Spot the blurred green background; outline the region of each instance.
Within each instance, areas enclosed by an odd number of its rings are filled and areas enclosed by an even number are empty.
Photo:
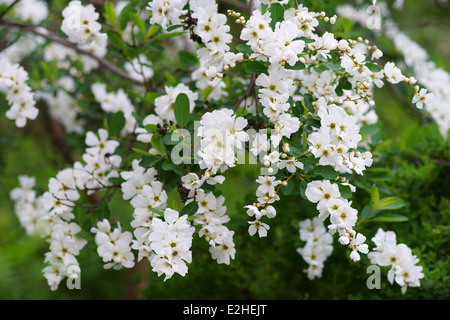
[[[257,299],[448,299],[450,285],[448,252],[449,246],[450,189],[448,168],[436,164],[436,157],[448,155],[448,143],[442,140],[432,124],[424,124],[407,108],[394,98],[392,93],[387,88],[376,91],[375,98],[383,139],[382,147],[385,152],[392,150],[392,155],[378,164],[391,168],[391,172],[378,177],[380,186],[387,185],[395,194],[410,200],[402,213],[410,217],[410,222],[364,226],[362,231],[371,237],[379,226],[397,232],[399,242],[406,243],[421,260],[425,275],[420,288],[409,288],[405,295],[401,295],[399,286],[388,284],[385,269],[382,275],[382,290],[369,291],[366,286],[368,260],[364,259],[359,263],[351,263],[344,247],[335,245],[333,254],[326,262],[323,279],[309,281],[303,271],[307,266],[295,249],[304,245],[299,239],[297,221],[316,215],[315,206],[297,197],[287,197],[277,205],[277,217],[271,221],[271,229],[267,238],[249,237],[247,219],[243,206],[254,201],[255,179],[258,173],[257,166],[239,166],[230,171],[226,181],[220,190],[226,199],[226,204],[231,221],[226,225],[235,232],[236,257],[229,266],[216,264],[211,258],[205,241],[196,237],[193,244],[193,261],[185,278],[177,275],[165,282],[151,271],[146,260],[132,270],[105,270],[92,240],[84,249],[78,259],[81,267],[81,290],[67,290],[63,280],[58,291],[51,292],[41,271],[44,267],[44,253],[48,251],[48,243],[43,239],[29,237],[21,227],[13,211],[13,205],[8,196],[9,192],[18,185],[17,176],[21,174],[36,176],[37,188],[45,190],[49,178],[55,175],[64,161],[59,151],[47,132],[47,122],[41,117],[28,123],[25,129],[18,129],[2,115],[0,124],[0,299]],[[439,1],[407,0],[402,11],[392,13],[401,29],[426,49],[436,64],[450,72],[450,7],[438,7]],[[121,201],[119,192],[110,204],[112,212],[126,221],[131,219],[132,207]],[[354,197],[359,210],[369,198],[367,192],[359,189]],[[71,136],[65,143],[70,147],[72,139],[77,139]],[[368,175],[378,175],[376,171],[368,171]],[[0,106],[6,102],[0,96]]]

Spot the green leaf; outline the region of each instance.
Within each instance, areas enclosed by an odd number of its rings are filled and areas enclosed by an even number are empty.
[[[149,152],[135,148],[132,148],[133,151],[139,154],[147,156],[156,156],[154,155],[149,153]]]
[[[347,90],[351,90],[352,89],[352,85],[349,81],[347,77],[342,77],[339,82],[339,83],[343,89]]]
[[[340,79],[336,88],[335,91],[338,96],[342,96],[344,94],[343,90],[351,90],[352,88],[352,86],[350,82],[349,82],[347,77],[344,77]]]
[[[303,105],[301,101],[296,101],[292,109],[293,113],[294,116],[299,117],[304,113],[304,109]]]
[[[178,32],[166,33],[162,33],[152,38],[152,40],[158,40],[170,38],[175,37],[182,35],[186,33],[186,31],[180,31]]]
[[[121,48],[122,50],[125,48],[125,44],[120,36],[117,32],[112,30],[108,30],[107,32],[108,38],[108,42],[109,42],[116,48],[120,50]]]
[[[387,213],[387,214],[380,215],[372,219],[372,221],[383,222],[404,222],[409,220],[408,217],[402,215],[392,214]]]
[[[144,128],[149,132],[157,132],[158,130],[158,128],[156,124],[147,124],[149,125],[145,125]]]
[[[395,210],[404,207],[406,204],[401,198],[397,197],[389,197],[379,200],[378,202],[374,208],[374,209],[389,210]]]
[[[303,199],[304,199],[309,201],[307,197],[306,198],[306,194],[307,182],[304,180],[302,180],[300,184],[300,189],[299,187],[300,195]]]
[[[245,55],[250,56],[253,52],[250,46],[245,44],[239,44],[236,46],[236,50],[237,50]]]
[[[371,206],[368,204],[366,204],[362,210],[360,214],[360,219],[361,221],[366,219],[369,215],[371,212]]]
[[[310,112],[314,113],[314,106],[313,108],[312,103],[314,100],[313,96],[310,94],[308,93],[304,95],[304,101],[305,105],[309,110]]]
[[[288,65],[290,64],[285,64],[284,68],[286,69],[297,70],[301,70],[305,69],[306,66],[301,61],[297,61],[295,65],[293,66]]]
[[[176,29],[183,27],[183,24],[176,24],[178,25],[173,25],[169,26],[166,30],[168,32],[170,32]]]
[[[179,142],[179,137],[177,135],[167,134],[166,134],[163,139],[164,144],[167,145],[177,145],[180,141]]]
[[[180,62],[184,65],[189,67],[193,67],[197,65],[198,65],[199,62],[197,56],[194,54],[190,52],[185,50],[181,50],[178,54]]]
[[[273,2],[275,3],[272,3],[269,10],[270,12],[271,20],[270,25],[273,31],[275,28],[275,26],[277,22],[280,22],[284,20],[284,10],[285,12],[284,6],[277,2]]]
[[[262,63],[258,61],[250,61],[246,63],[245,67],[245,71],[249,74],[259,74],[264,73],[268,74],[268,70],[266,66]]]
[[[173,163],[171,160],[167,159],[162,163],[162,169],[165,171],[169,171],[174,172],[179,175],[181,176],[184,175],[185,172],[182,165],[178,165]]]
[[[365,66],[372,72],[376,73],[381,71],[382,69],[381,67],[376,64],[372,63],[366,63]]]
[[[195,214],[198,210],[199,207],[197,202],[195,201],[193,201],[188,204],[184,206],[180,213],[180,215],[186,215],[190,216]]]
[[[327,66],[325,64],[321,64],[312,68],[316,71],[316,72],[321,73],[328,70]]]
[[[315,39],[311,39],[306,37],[297,37],[299,38],[295,38],[294,41],[297,40],[301,40],[305,42],[307,44],[316,42],[316,40]]]
[[[156,150],[162,154],[164,153],[164,146],[162,140],[162,136],[159,134],[153,134],[152,138],[151,139],[151,143],[152,147],[156,149]]]
[[[188,120],[190,113],[190,104],[188,96],[184,93],[180,93],[177,97],[174,104],[174,113],[177,124],[181,127],[185,127],[188,122]]]
[[[161,27],[158,25],[151,25],[147,32],[146,38],[150,38],[160,30],[161,30]]]
[[[110,182],[114,184],[119,184],[125,181],[123,178],[119,177],[111,177],[107,180]]]
[[[164,212],[160,210],[154,208],[148,207],[149,210],[157,214],[158,214],[158,215],[163,217],[164,216]]]
[[[303,149],[305,152],[308,148],[307,135],[306,131],[303,131],[302,134],[302,143]]]
[[[164,158],[154,155],[146,155],[145,157],[144,155],[139,163],[140,166],[146,168],[154,167],[156,163],[157,163]]]
[[[129,12],[129,17],[138,28],[140,33],[144,36],[146,35],[146,27],[144,22],[137,13],[133,12]]]
[[[105,9],[104,15],[105,19],[112,25],[114,26],[115,25],[117,21],[117,17],[114,9],[114,5],[109,1],[106,1],[104,4],[104,11]]]
[[[290,146],[290,149],[288,153],[287,152],[288,156],[292,156],[296,158],[298,158],[302,155],[302,151],[298,148]]]
[[[110,215],[110,210],[106,201],[101,201],[98,205],[97,207],[96,214],[98,220],[108,219]]]
[[[288,186],[283,186],[282,185],[281,190],[283,194],[283,195],[287,196],[293,194],[295,184],[293,180],[290,180],[287,185]]]
[[[365,137],[372,137],[374,136],[380,132],[380,126],[376,124],[367,124],[369,125],[365,125],[360,128],[360,134],[361,134]]]
[[[351,190],[350,186],[346,185],[338,184],[339,190],[342,198],[346,199],[350,199],[351,198],[353,194]]]
[[[371,189],[371,194],[370,203],[372,207],[375,207],[378,203],[380,199],[379,191],[375,184],[373,185]]]
[[[339,176],[339,172],[336,171],[333,167],[329,165],[325,166],[319,165],[312,170],[311,174],[319,175],[328,180],[332,180]]]
[[[124,127],[126,123],[126,121],[124,115],[122,111],[118,111],[111,116],[110,123],[110,129],[112,134],[116,136],[120,135],[120,133]]]
[[[129,4],[123,8],[118,18],[119,24],[120,29],[124,30],[128,23],[131,19],[130,13],[137,13],[136,8],[131,4]]]
[[[338,84],[335,89],[335,91],[336,95],[340,97],[341,96],[343,96],[344,92],[343,94],[343,90],[342,87]]]
[[[214,88],[215,87],[210,86],[206,86],[208,87],[205,87],[202,93],[203,99],[206,100],[207,100],[209,96],[212,92]]]
[[[337,71],[341,70],[340,64],[331,62],[329,62],[325,64],[325,67],[329,70]]]

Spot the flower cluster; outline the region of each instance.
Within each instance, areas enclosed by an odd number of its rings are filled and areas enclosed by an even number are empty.
[[[392,285],[394,281],[401,286],[402,293],[406,293],[407,287],[416,287],[420,286],[420,281],[425,275],[422,273],[423,267],[417,265],[419,261],[416,256],[412,254],[412,250],[406,245],[401,243],[397,244],[396,235],[393,231],[385,231],[380,228],[372,239],[376,246],[368,255],[371,263],[383,266],[387,266],[391,267],[388,273],[388,279]]]
[[[75,222],[70,222],[75,216],[69,211],[64,211],[54,210],[54,199],[48,192],[40,195],[33,189],[35,186],[35,177],[19,176],[20,187],[13,189],[10,194],[10,198],[15,202],[15,211],[21,224],[30,235],[38,235],[44,237],[50,237],[47,239],[50,244],[50,251],[46,253],[44,262],[48,264],[43,270],[44,275],[47,280],[51,290],[56,290],[63,278],[69,276],[68,272],[68,268],[72,266],[78,266],[78,262],[76,258],[87,242],[78,236],[82,229]]]
[[[33,92],[26,82],[28,79],[28,74],[23,67],[16,63],[12,64],[5,58],[0,58],[0,91],[5,92],[7,100],[11,108],[6,113],[6,117],[11,120],[15,120],[16,127],[24,127],[28,119],[34,120],[38,115],[39,111],[35,106],[36,103]]]
[[[51,290],[56,290],[63,277],[71,276],[72,275],[68,272],[72,266],[79,266],[78,262],[76,258],[87,243],[85,239],[78,237],[77,234],[81,232],[81,227],[77,224],[73,222],[67,222],[62,219],[58,221],[54,221],[48,241],[50,244],[50,251],[46,253],[44,262],[48,264],[43,270],[44,276],[46,277]]]
[[[186,10],[183,10],[183,7],[187,4],[187,0],[154,0],[149,2],[146,9],[152,12],[150,23],[153,24],[159,24],[165,30],[170,23],[175,25],[180,24],[180,16],[186,13]]]
[[[121,135],[129,134],[134,132],[136,125],[136,120],[133,114],[135,112],[135,108],[125,92],[122,88],[115,92],[107,92],[105,84],[99,83],[94,83],[91,87],[92,92],[95,98],[100,104],[101,108],[106,112],[111,113],[122,112],[125,119],[125,125],[122,131],[121,130]]]
[[[62,12],[63,18],[61,29],[69,38],[69,40],[77,44],[83,45],[87,45],[93,42],[102,43],[106,42],[107,35],[101,32],[101,24],[97,21],[99,18],[99,14],[97,13],[93,4],[89,4],[85,6],[82,5],[81,1],[71,1],[66,8]]]
[[[397,50],[404,56],[403,60],[405,64],[413,73],[414,77],[407,78],[401,72],[392,62],[388,62],[379,74],[390,82],[395,83],[402,81],[414,86],[414,95],[411,102],[418,108],[426,110],[431,115],[438,125],[442,136],[446,138],[450,127],[450,117],[448,112],[450,103],[449,97],[450,79],[450,75],[443,69],[437,67],[435,63],[431,60],[426,50],[413,41],[403,32],[399,28],[389,16],[389,12],[386,3],[382,2],[378,4],[383,10],[385,19],[382,31],[386,36],[392,40]],[[366,8],[355,8],[349,5],[338,6],[337,10],[340,15],[364,25],[367,19]],[[418,87],[416,79],[419,79],[420,84],[425,88]]]
[[[130,76],[138,81],[145,79],[149,79],[153,77],[154,73],[152,66],[151,61],[148,60],[146,56],[141,54],[130,62],[126,62],[124,65],[125,70],[127,71]]]
[[[117,74],[142,85],[131,88],[130,94],[141,97],[142,105],[132,103],[124,87],[108,93],[106,84],[83,77],[99,66],[107,52],[107,35],[101,32],[100,16],[92,4],[83,6],[81,1],[71,1],[63,11],[62,30],[71,42],[51,43],[43,47],[43,60],[59,68],[64,77],[54,81],[43,80],[37,95],[48,103],[50,116],[62,124],[66,132],[82,134],[86,127],[94,124],[77,104],[85,90],[78,90],[75,84],[85,81],[103,112],[112,113],[110,125],[125,122],[120,129],[110,131],[121,136],[110,138],[107,129],[86,132],[83,159],[61,169],[48,183],[48,191],[40,195],[34,190],[34,178],[19,176],[20,186],[11,192],[18,218],[28,234],[42,234],[50,243],[50,251],[46,254],[44,274],[53,290],[57,288],[71,265],[78,266],[77,257],[87,242],[78,235],[83,231],[74,221],[74,208],[84,206],[97,213],[96,221],[83,230],[92,233],[105,269],[133,268],[135,264],[133,250],[138,253],[137,261],[147,258],[153,271],[169,280],[175,273],[185,276],[192,261],[191,247],[194,233],[208,242],[211,257],[220,264],[229,264],[236,254],[233,231],[226,224],[230,222],[224,197],[213,187],[224,182],[222,174],[245,158],[247,149],[262,169],[256,180],[256,201],[244,207],[248,216],[248,234],[266,238],[271,227],[265,221],[277,217],[276,202],[281,200],[280,194],[299,194],[317,205],[318,216],[300,222],[300,239],[306,243],[298,252],[309,266],[305,271],[309,279],[321,278],[325,261],[333,251],[333,234],[338,233],[338,242],[351,250],[350,259],[356,261],[369,252],[365,236],[356,231],[358,212],[341,187],[357,190],[341,174],[361,174],[373,163],[369,140],[362,141],[361,127],[377,122],[373,98],[374,88],[389,84],[407,83],[415,89],[412,102],[441,119],[440,128],[448,127],[448,111],[443,112],[436,99],[447,101],[450,94],[437,82],[450,82],[434,65],[419,63],[426,58],[423,51],[412,53],[417,47],[407,38],[388,33],[406,57],[406,64],[422,77],[425,88],[413,87],[417,80],[405,76],[396,64],[387,61],[381,69],[376,62],[384,53],[364,39],[343,39],[319,27],[320,20],[334,24],[338,16],[327,17],[325,12],[312,12],[306,7],[286,1],[262,0],[263,6],[250,12],[248,20],[239,12],[228,10],[228,17],[220,12],[215,0],[155,0],[147,3],[150,17],[129,7],[128,1],[115,2],[116,19],[105,17],[129,48],[120,52],[126,59]],[[9,58],[30,40],[25,37],[0,56],[0,90],[5,92],[11,108],[6,115],[21,128],[38,114],[31,89],[26,85],[28,74],[16,61]],[[388,280],[399,284],[404,292],[408,286],[418,286],[423,275],[417,259],[406,245],[396,243],[395,234],[380,230],[372,240],[378,246],[369,255],[371,262],[389,267]],[[191,66],[178,82],[156,88],[161,77],[152,70],[152,62],[159,58],[146,56],[147,41],[152,41],[149,50],[164,48],[157,43],[163,39],[169,45],[178,32],[166,33],[182,27],[193,41],[179,57],[193,58],[183,62]],[[130,231],[124,231],[120,223],[114,228],[101,209],[120,187],[122,199],[129,202],[133,211]],[[43,3],[37,0],[28,0],[18,4],[14,14],[25,20],[42,21]],[[194,163],[177,164],[173,136],[195,139],[182,145],[192,151]],[[230,51],[233,38],[227,17],[233,18],[241,30],[235,53]],[[167,208],[171,189],[178,192],[183,208]],[[38,47],[39,38],[14,58],[19,60]],[[333,181],[318,171],[331,169],[337,178]],[[135,141],[151,147],[148,151],[135,148]],[[200,127],[191,130],[192,119],[200,119]],[[435,79],[427,78],[426,68],[432,68]],[[142,22],[148,18],[151,25],[146,35],[147,26]],[[186,101],[179,109],[178,97]],[[147,104],[152,111],[138,108]],[[101,191],[105,191],[100,201],[96,201]]]
[[[116,141],[108,140],[108,133],[103,129],[99,129],[99,137],[92,132],[86,133],[86,152],[82,157],[86,164],[75,162],[72,168],[67,168],[60,171],[56,176],[49,179],[48,191],[39,196],[32,189],[34,185],[34,178],[21,177],[20,181],[21,187],[11,191],[11,198],[16,202],[15,206],[16,212],[21,222],[29,233],[38,234],[44,237],[49,237],[50,247],[50,252],[46,254],[45,262],[49,264],[43,271],[53,291],[57,288],[63,277],[67,276],[66,269],[72,265],[78,265],[76,257],[87,241],[76,236],[82,229],[73,221],[74,217],[73,210],[81,196],[79,191],[86,191],[87,194],[91,194],[97,190],[112,185],[108,178],[120,176],[115,169],[120,165],[121,157],[113,154],[118,144]]]
[[[180,83],[174,87],[165,87],[165,95],[160,96],[155,99],[155,113],[162,119],[176,123],[174,112],[174,106],[176,99],[179,94],[183,93],[187,95],[189,100],[189,109],[191,113],[195,107],[195,102],[198,98],[198,93],[192,92],[184,83]]]
[[[59,79],[58,84],[61,89],[57,91],[56,96],[46,92],[38,92],[38,96],[46,101],[48,106],[49,112],[51,117],[61,123],[67,133],[75,132],[81,135],[84,131],[84,121],[80,118],[81,110],[71,93],[73,92],[75,87],[73,78],[67,76]]]
[[[13,189],[10,193],[10,197],[14,202],[15,211],[21,225],[29,235],[36,235],[40,233],[38,229],[38,220],[45,215],[44,205],[42,201],[42,197],[39,197],[34,189],[36,181],[34,177],[30,177],[23,175],[18,176],[19,182],[19,187]]]
[[[321,278],[324,266],[324,263],[331,254],[333,250],[332,244],[333,240],[332,235],[328,233],[323,223],[319,218],[316,217],[312,219],[306,219],[299,223],[300,229],[299,228],[300,240],[301,240],[306,242],[305,246],[296,250],[301,255],[305,262],[310,266],[304,270],[310,280],[317,278]]]
[[[112,268],[116,270],[122,269],[123,267],[127,268],[131,268],[135,265],[134,260],[134,256],[131,250],[130,244],[132,240],[132,234],[127,231],[123,232],[120,223],[117,228],[112,230],[110,223],[106,218],[102,221],[97,222],[97,226],[92,228],[91,232],[95,234],[95,241],[97,245],[97,251],[99,255],[105,263],[104,268],[108,269]]]
[[[209,250],[213,259],[217,260],[217,263],[221,264],[223,263],[228,265],[230,263],[230,259],[234,259],[236,250],[233,238],[234,232],[227,228],[224,224],[228,222],[230,219],[226,213],[227,208],[224,206],[225,198],[222,196],[217,197],[211,192],[206,193],[203,189],[197,189],[194,198],[198,205],[198,209],[194,215],[195,219],[193,221],[194,225],[200,225],[201,227],[198,232],[200,237],[204,237],[206,241],[211,245]],[[189,203],[193,200],[189,200],[185,203]]]
[[[192,243],[193,234],[195,231],[195,227],[191,226],[187,219],[187,215],[179,216],[179,213],[173,209],[167,208],[164,212],[164,221],[159,217],[153,217],[150,227],[152,232],[148,235],[149,247],[152,251],[149,258],[153,271],[157,272],[159,276],[165,274],[165,280],[169,279],[175,273],[185,276],[188,271],[187,263],[192,262],[192,253],[190,250]]]
[[[132,198],[131,203],[134,209],[131,225],[134,229],[134,235],[136,239],[133,243],[132,248],[138,251],[138,261],[145,257],[151,261],[152,255],[152,250],[150,247],[151,242],[150,241],[149,236],[153,231],[151,227],[153,218],[159,215],[156,210],[165,210],[167,205],[167,194],[162,188],[162,183],[155,180],[150,183],[143,186],[141,193]]]
[[[132,162],[132,171],[123,171],[119,174],[125,181],[121,184],[121,188],[123,195],[123,200],[128,200],[132,199],[138,195],[142,194],[145,186],[156,180],[156,171],[154,168],[150,168],[146,169],[139,165],[140,160],[134,159]]]
[[[280,189],[282,182],[275,179],[275,177],[267,175],[265,176],[260,176],[256,181],[259,185],[256,191],[256,194],[258,203],[254,203],[253,205],[249,205],[245,206],[248,215],[255,218],[255,221],[249,223],[250,225],[248,230],[250,235],[254,235],[257,231],[260,237],[265,237],[270,227],[268,224],[261,222],[261,218],[265,216],[269,218],[274,218],[276,215],[276,210],[271,204],[276,201],[280,199],[275,188]]]
[[[224,90],[225,84],[222,79],[224,71],[235,67],[237,63],[243,59],[243,54],[229,52],[230,48],[229,45],[232,41],[232,36],[230,32],[230,27],[227,23],[227,16],[218,12],[218,5],[215,1],[195,0],[189,2],[193,21],[195,21],[193,29],[194,33],[199,39],[205,45],[197,50],[200,66],[192,74],[193,80],[196,80],[196,87],[200,90],[210,89],[211,91],[208,96],[208,99],[217,100],[228,93]]]
[[[331,234],[338,232],[339,236],[339,243],[346,245],[352,250],[350,257],[353,261],[360,261],[360,256],[358,252],[368,254],[368,245],[363,243],[367,238],[353,230],[357,220],[357,210],[351,207],[351,202],[341,197],[341,195],[337,184],[332,183],[328,180],[322,181],[313,181],[308,183],[305,194],[309,201],[317,204],[317,209],[319,213],[318,219],[323,222],[329,217],[331,221],[327,228]]]
[[[350,115],[342,108],[334,104],[327,104],[322,97],[317,103],[318,109],[318,114],[321,119],[321,126],[318,131],[311,133],[308,138],[308,142],[311,150],[315,157],[320,158],[319,165],[332,165],[338,172],[345,173],[352,173],[351,168],[360,175],[369,166],[372,164],[372,154],[367,151],[362,154],[356,150],[358,143],[361,139],[359,132],[359,127],[356,123],[356,117]]]
[[[95,59],[89,56],[82,54],[80,54],[72,48],[66,47],[58,43],[51,43],[44,47],[44,51],[43,60],[47,62],[57,61],[58,68],[68,71],[71,76],[76,77],[81,77],[88,74],[99,67],[99,62]],[[107,39],[100,38],[99,41],[90,43],[85,45],[79,45],[79,49],[85,50],[95,55],[96,57],[101,58],[105,57],[107,50]],[[82,72],[75,67],[73,63],[82,64]]]
[[[18,18],[25,21],[29,21],[34,24],[38,24],[47,18],[48,14],[48,9],[46,1],[34,0],[23,0],[18,2],[14,9],[14,15]]]
[[[264,113],[274,125],[271,136],[271,141],[276,148],[279,145],[283,137],[290,138],[291,134],[298,131],[300,126],[300,122],[298,118],[293,116],[287,112],[290,107],[288,101],[289,97],[295,89],[293,83],[294,71],[284,69],[286,63],[291,66],[295,65],[298,60],[298,55],[302,53],[305,47],[305,41],[296,39],[304,35],[303,31],[297,27],[294,23],[288,20],[276,24],[274,30],[271,29],[270,24],[271,20],[269,11],[263,15],[259,10],[255,10],[243,29],[241,33],[241,39],[247,42],[254,52],[250,57],[258,60],[271,62],[268,71],[268,75],[264,74],[259,75],[256,80],[255,84],[262,87],[258,96]]]
[[[243,150],[245,142],[249,140],[248,134],[243,130],[247,125],[247,120],[242,117],[237,117],[233,115],[233,111],[228,109],[223,109],[205,113],[200,122],[200,126],[198,130],[198,136],[201,137],[199,155],[201,159],[199,163],[201,169],[206,169],[214,174],[218,171],[224,172],[230,167],[235,166],[236,158],[236,151]]]

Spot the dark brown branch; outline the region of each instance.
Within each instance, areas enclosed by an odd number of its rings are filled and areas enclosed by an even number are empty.
[[[0,13],[0,20],[2,20],[5,15],[21,0],[16,0],[14,1],[4,10]]]
[[[246,99],[248,96],[251,90],[254,86],[254,84],[256,80],[256,74],[252,74],[252,76],[249,84],[245,92],[239,99],[235,105],[233,109],[233,112],[235,112],[244,99]]]
[[[218,0],[218,2],[223,4],[229,6],[235,7],[240,10],[243,11],[247,12],[249,9],[249,7],[244,3],[237,1],[239,0],[232,1],[234,0]]]
[[[100,57],[85,49],[79,47],[74,43],[64,38],[60,37],[54,33],[48,30],[42,31],[43,28],[32,25],[19,23],[5,19],[0,19],[0,25],[4,25],[17,28],[28,31],[34,34],[42,37],[50,41],[56,42],[66,47],[71,48],[78,52],[88,56],[92,58],[98,62],[102,67],[107,69],[113,72],[125,80],[136,84],[143,85],[144,83],[134,78],[129,75],[124,71],[108,60],[104,58]]]

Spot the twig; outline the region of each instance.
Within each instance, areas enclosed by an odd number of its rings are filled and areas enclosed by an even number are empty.
[[[407,110],[419,120],[422,124],[427,122],[427,121],[423,114],[412,105],[398,90],[396,86],[389,82],[387,82],[389,88],[392,94],[396,97],[403,107]]]
[[[247,5],[241,2],[229,0],[218,0],[219,3],[222,3],[229,6],[233,6],[243,11],[245,11],[249,10],[249,6],[248,8]]]
[[[10,10],[21,0],[16,0],[10,4],[7,8],[0,13],[0,20],[2,20],[2,19],[8,12]]]
[[[249,3],[249,15],[251,16],[253,12],[254,4],[254,0],[250,0]]]
[[[5,19],[0,19],[0,25],[5,25],[22,29],[30,32],[34,34],[42,37],[50,41],[56,42],[66,47],[74,49],[78,52],[88,56],[94,59],[103,67],[113,72],[124,79],[135,84],[144,85],[144,83],[134,78],[129,75],[124,71],[108,60],[104,58],[98,56],[88,50],[79,47],[74,43],[66,39],[60,37],[54,33],[46,29],[32,25],[28,24],[24,24],[12,21]]]
[[[250,92],[254,85],[256,78],[256,74],[252,74],[252,76],[249,84],[245,92],[239,99],[235,105],[233,109],[233,112],[235,112],[244,99],[246,99],[248,96]]]

